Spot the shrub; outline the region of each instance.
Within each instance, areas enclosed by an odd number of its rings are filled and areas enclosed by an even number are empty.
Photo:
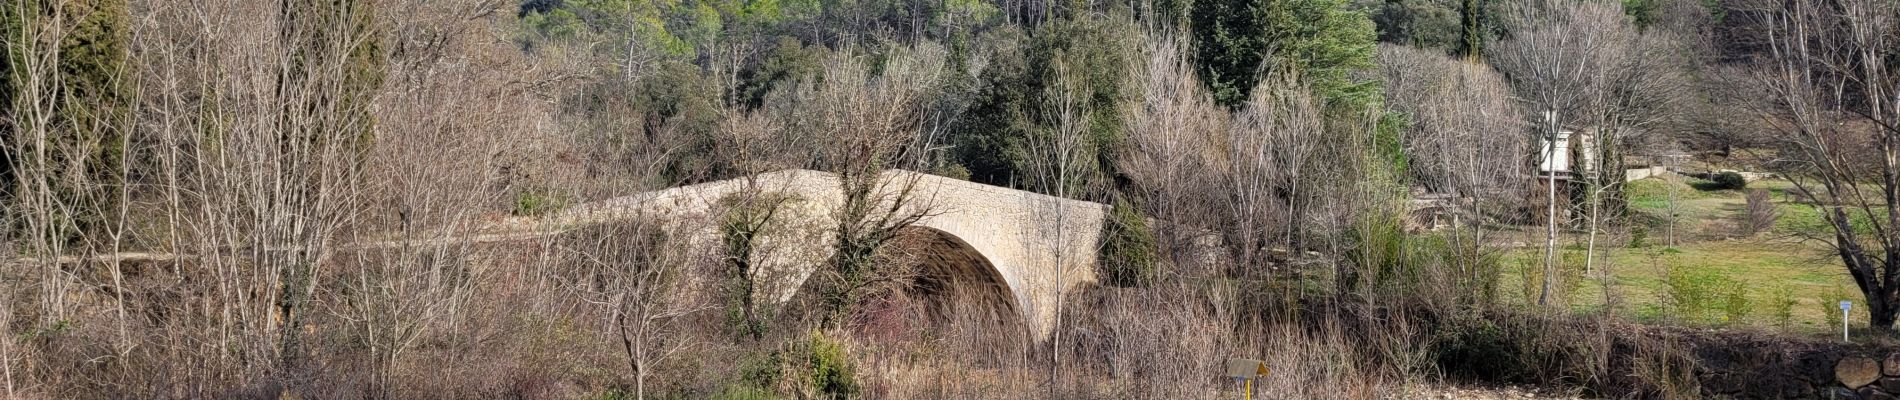
[[[1773,228],[1780,216],[1780,212],[1777,206],[1773,203],[1768,190],[1757,188],[1748,191],[1745,198],[1746,202],[1744,220],[1742,226],[1744,236],[1751,236]]]
[[[1708,309],[1713,300],[1714,283],[1709,279],[1710,275],[1689,273],[1686,268],[1673,268],[1665,278],[1664,284],[1670,307],[1674,310],[1677,316],[1682,316],[1694,319],[1700,316],[1704,310]]]
[[[1649,246],[1648,236],[1649,232],[1647,227],[1640,225],[1636,225],[1631,228],[1630,235],[1627,247],[1634,248],[1645,248]]]
[[[823,332],[814,330],[808,334],[790,339],[770,352],[749,352],[738,359],[737,380],[721,385],[713,398],[728,399],[764,399],[781,398],[781,394],[803,399],[821,398],[834,399],[855,398],[860,396],[862,388],[857,376],[855,361],[846,342]]]
[[[1584,259],[1586,254],[1582,250],[1564,249],[1559,251],[1552,269],[1555,274],[1552,278],[1548,299],[1552,304],[1565,305],[1571,303],[1575,294],[1579,292],[1584,282]],[[1541,296],[1544,289],[1542,285],[1545,273],[1541,251],[1536,257],[1520,259],[1519,265],[1520,291],[1526,304],[1536,304]]]
[[[1345,271],[1356,275],[1344,276],[1339,283],[1349,286],[1340,289],[1353,289],[1362,284],[1376,288],[1391,288],[1398,285],[1401,289],[1419,280],[1418,266],[1406,258],[1410,244],[1397,215],[1384,212],[1371,212],[1359,218],[1347,233],[1353,247],[1346,255],[1346,259],[1354,269]]]
[[[1552,285],[1562,291],[1553,294],[1553,299],[1560,299],[1566,305],[1571,304],[1586,282],[1585,275],[1587,253],[1584,249],[1576,248],[1568,248],[1559,253],[1559,264],[1557,268],[1559,285]]]
[[[1747,316],[1749,304],[1744,285],[1718,272],[1677,267],[1671,270],[1663,282],[1670,306],[1677,316],[1696,321],[1706,321],[1714,318],[1713,313],[1720,312],[1722,317],[1730,321],[1739,321]]]
[[[805,380],[801,389],[818,397],[838,399],[857,397],[861,389],[855,374],[855,366],[845,343],[820,332],[813,332],[808,339],[798,345],[798,355],[802,362],[794,365],[803,369],[800,373]]]
[[[755,302],[758,287],[756,266],[753,261],[758,240],[776,223],[775,219],[787,203],[799,200],[798,197],[779,192],[727,195],[718,201],[724,209],[718,226],[722,240],[727,322],[728,328],[737,335],[756,341],[762,340],[767,329],[766,320],[770,318],[771,309]]]
[[[1125,201],[1117,200],[1113,206],[1109,219],[1104,225],[1102,265],[1104,269],[1104,282],[1110,285],[1124,287],[1140,286],[1156,278],[1156,257],[1157,241],[1154,233],[1148,225],[1146,219],[1138,213]]]
[[[1441,232],[1407,237],[1407,263],[1421,269],[1423,286],[1417,288],[1420,293],[1433,293],[1440,299],[1454,300],[1461,304],[1492,304],[1496,299],[1498,285],[1503,266],[1503,258],[1500,253],[1488,249],[1478,242],[1476,232],[1461,230],[1449,230]]]
[[[1459,311],[1447,315],[1447,319],[1434,332],[1430,348],[1434,350],[1439,368],[1449,374],[1492,381],[1519,379],[1530,367],[1523,358],[1522,339],[1513,337],[1506,327],[1488,316],[1469,311]]]
[[[777,399],[781,398],[767,389],[751,384],[739,383],[725,385],[715,394],[709,399],[720,400],[769,400]]]
[[[771,388],[780,384],[784,375],[784,366],[785,362],[782,352],[778,351],[762,352],[749,352],[740,357],[738,367],[738,382],[727,386],[746,386],[758,388]],[[721,391],[731,391],[730,387]]]
[[[1744,177],[1738,173],[1730,171],[1725,171],[1713,175],[1710,180],[1714,183],[1713,188],[1717,190],[1740,190],[1745,188],[1747,183]]]
[[[1770,304],[1773,308],[1773,315],[1776,325],[1783,328],[1790,326],[1793,318],[1793,306],[1798,302],[1793,299],[1793,290],[1785,286],[1780,286],[1773,292],[1774,296]]]
[[[537,216],[544,215],[564,209],[569,203],[567,197],[551,190],[541,189],[529,189],[516,194],[512,214],[518,216]]]
[[[581,397],[584,400],[625,400],[637,397],[622,389],[616,388],[610,388],[598,393]]]
[[[945,162],[934,168],[932,172],[933,174],[950,178],[967,181],[971,180],[971,171],[963,165],[949,162]]]
[[[1721,306],[1725,323],[1742,323],[1746,320],[1750,310],[1750,301],[1746,295],[1745,284],[1732,284],[1722,288],[1723,296]]]
[[[1832,329],[1831,327],[1839,326],[1843,324],[1841,311],[1838,307],[1838,303],[1842,301],[1851,301],[1855,300],[1843,286],[1836,285],[1825,294],[1819,305],[1822,308],[1821,313],[1826,320],[1825,329]]]

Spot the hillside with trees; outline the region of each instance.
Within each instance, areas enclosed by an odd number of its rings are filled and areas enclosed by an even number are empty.
[[[1900,392],[1900,375],[1858,379],[1861,360],[1900,370],[1900,194],[1900,3],[1893,0],[201,0],[7,0],[0,4],[0,374],[6,398],[798,398],[1226,398],[1424,398],[1515,395],[1510,386],[1581,398],[1868,398]],[[949,179],[970,190],[1086,203],[1102,228],[1076,232],[1069,209],[997,217],[1044,222],[1035,241],[1093,253],[1086,282],[1057,270],[1053,292],[1031,293],[956,235],[922,226],[929,218],[1013,209],[943,209],[894,169]],[[741,188],[692,214],[662,212],[650,199],[705,185]],[[1224,374],[1230,359],[1261,363],[1271,372],[1244,385]],[[782,171],[821,173],[826,188],[772,186]],[[1031,309],[1027,295],[1054,296],[1053,307]]]

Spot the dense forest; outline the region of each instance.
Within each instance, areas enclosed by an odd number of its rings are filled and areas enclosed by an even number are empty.
[[[1214,398],[1249,390],[1264,398],[1422,398],[1450,388],[1531,385],[1574,396],[1660,398],[1822,396],[1821,383],[1790,391],[1730,390],[1706,348],[1755,340],[1830,349],[1844,322],[1833,301],[1849,301],[1869,346],[1891,346],[1900,307],[1900,61],[1900,2],[1890,0],[586,0],[6,0],[0,17],[0,362],[6,398]],[[1001,212],[936,208],[896,169],[1101,205],[1101,231],[1075,232],[1059,221],[1037,242],[1092,238],[1085,283],[1059,270],[1053,311],[1016,303],[988,261],[969,262],[917,226],[934,215]],[[740,185],[702,213],[666,213],[654,207],[591,214],[659,189]],[[1690,268],[1735,261],[1721,252],[1750,246],[1806,256],[1819,272]],[[804,169],[835,177],[836,205],[770,186],[764,174]],[[1273,371],[1243,387],[1221,374],[1227,359],[1259,359]]]

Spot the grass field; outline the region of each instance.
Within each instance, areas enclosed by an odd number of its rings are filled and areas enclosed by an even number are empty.
[[[1785,181],[1759,181],[1749,187],[1770,189],[1781,215],[1772,231],[1744,236],[1738,228],[1746,204],[1742,190],[1706,190],[1708,183],[1682,177],[1647,179],[1631,183],[1628,193],[1632,218],[1642,227],[1598,238],[1598,257],[1585,272],[1582,239],[1566,240],[1558,280],[1553,293],[1577,312],[1612,312],[1648,321],[1699,325],[1756,326],[1811,333],[1834,332],[1841,322],[1837,302],[1846,299],[1861,305],[1861,296],[1826,244],[1808,239],[1827,230],[1812,207],[1791,203],[1783,192],[1793,186]],[[1541,282],[1543,249],[1529,245],[1510,251],[1500,287],[1506,300],[1534,304]],[[1857,308],[1848,322],[1865,324],[1864,309]]]

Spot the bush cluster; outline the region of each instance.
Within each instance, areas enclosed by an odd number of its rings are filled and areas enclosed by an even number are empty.
[[[541,216],[562,210],[568,205],[569,201],[567,197],[552,190],[540,189],[531,189],[517,192],[511,213],[517,216]]]
[[[1104,229],[1101,264],[1104,269],[1104,282],[1109,285],[1123,287],[1140,286],[1155,279],[1157,274],[1156,259],[1157,244],[1155,235],[1145,218],[1124,201],[1117,201],[1112,208],[1109,220],[1105,222]]]
[[[1746,188],[1747,182],[1745,178],[1739,173],[1730,171],[1725,171],[1712,175],[1711,180],[1714,184],[1714,188],[1718,190],[1740,190]]]
[[[1664,283],[1670,306],[1678,317],[1690,320],[1716,320],[1729,323],[1740,323],[1749,316],[1751,303],[1745,292],[1746,285],[1719,272],[1702,269],[1674,268],[1665,278]]]
[[[802,365],[794,364],[803,367],[804,388],[821,397],[839,399],[855,397],[862,390],[855,375],[856,368],[851,355],[842,341],[832,338],[821,332],[813,332],[808,340],[798,346],[799,357],[803,358]]]

